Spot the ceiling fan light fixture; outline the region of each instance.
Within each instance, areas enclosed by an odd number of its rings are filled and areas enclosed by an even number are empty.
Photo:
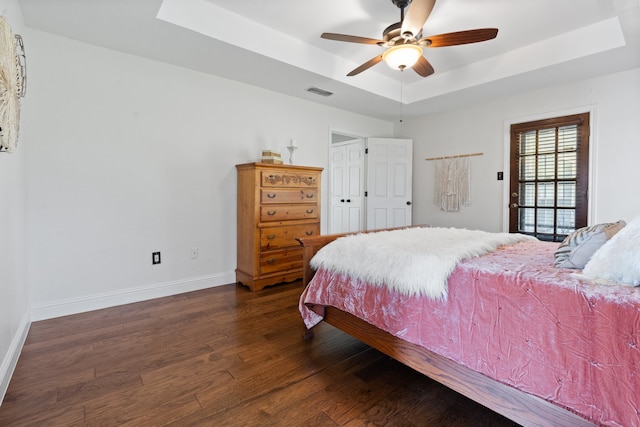
[[[402,70],[406,68],[411,68],[423,54],[421,47],[413,44],[405,44],[394,46],[388,49],[383,53],[382,57],[389,67],[393,69]]]

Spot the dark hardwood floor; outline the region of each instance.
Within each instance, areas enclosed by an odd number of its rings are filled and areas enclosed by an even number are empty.
[[[312,341],[301,340],[302,322],[296,306],[302,286],[297,282],[268,288],[255,293],[235,284],[86,313],[33,323],[7,393],[0,409],[0,426],[40,425],[45,426],[115,425],[232,426],[351,426],[372,425],[415,426],[511,426],[515,424],[385,356],[326,324],[319,325]]]

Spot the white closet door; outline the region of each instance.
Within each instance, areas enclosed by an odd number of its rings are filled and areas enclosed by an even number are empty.
[[[412,225],[412,140],[404,139],[378,138],[367,138],[367,166],[366,229],[376,229],[407,226]]]
[[[364,140],[332,146],[331,151],[331,197],[330,233],[338,233],[360,231],[364,229]]]

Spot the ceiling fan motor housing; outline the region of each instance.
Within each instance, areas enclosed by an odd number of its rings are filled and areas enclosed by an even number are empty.
[[[397,22],[387,27],[383,32],[383,38],[384,38],[386,42],[400,35],[401,27],[401,22]]]
[[[412,42],[418,39],[422,36],[422,30],[414,37],[410,39],[406,39],[401,36],[401,32],[402,22],[397,22],[387,27],[383,32],[383,38],[386,44],[379,43],[379,45],[391,46],[399,44],[404,44],[408,42]]]
[[[394,5],[401,9],[405,9],[411,2],[411,0],[391,0]]]

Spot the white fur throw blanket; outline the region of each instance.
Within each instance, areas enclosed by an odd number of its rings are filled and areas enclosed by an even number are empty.
[[[351,235],[339,238],[319,250],[311,261],[311,266],[316,269],[323,269],[351,276],[375,285],[385,285],[404,294],[413,295],[420,294],[436,299],[446,299],[448,277],[460,261],[491,252],[501,246],[528,240],[537,240],[533,237],[521,234],[493,233],[476,230],[449,228],[408,228],[403,229]]]

